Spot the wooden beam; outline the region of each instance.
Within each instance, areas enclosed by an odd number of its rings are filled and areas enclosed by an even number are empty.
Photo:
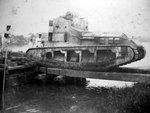
[[[65,69],[51,68],[47,68],[47,74],[51,75],[49,74],[63,75],[73,77],[91,78],[100,79],[112,80],[123,81],[138,82],[149,82],[150,84],[150,74],[135,73],[131,73],[115,72],[99,72],[85,71],[73,70],[69,69]],[[45,73],[46,67],[40,67],[40,71],[44,73]]]

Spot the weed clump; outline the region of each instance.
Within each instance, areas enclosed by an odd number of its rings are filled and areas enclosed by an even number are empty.
[[[99,110],[96,111],[99,111],[107,113],[140,113],[149,113],[150,109],[150,84],[142,83],[138,83],[133,86],[134,87],[118,88],[102,88],[98,89],[101,90],[103,89],[105,93],[103,96],[99,96],[100,99],[97,98],[96,100],[101,100],[99,101],[94,101],[96,102],[95,105],[97,104]],[[102,93],[103,95],[103,90]],[[104,111],[101,111],[102,110]]]

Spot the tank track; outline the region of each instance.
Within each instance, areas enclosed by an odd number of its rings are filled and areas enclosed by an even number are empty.
[[[144,58],[146,54],[146,51],[144,47],[142,46],[138,46],[137,49],[133,49],[134,53],[134,58],[129,62],[124,63],[117,66],[121,66],[129,64],[133,62],[138,61]]]
[[[134,56],[133,54],[133,57],[130,61],[126,62],[123,63],[115,66],[111,66],[113,67],[117,67],[129,64],[136,61],[143,59],[145,56],[146,52],[143,46],[138,46],[137,49],[135,49],[130,46],[126,46],[127,47],[131,48],[133,52]],[[30,52],[28,51],[37,50],[41,50],[42,48],[42,50],[46,49],[57,48],[66,48],[71,49],[69,48],[74,48],[74,46],[69,46],[71,47],[47,47],[33,48],[28,49],[26,53]],[[75,46],[76,48],[83,47],[89,47],[89,48],[94,46]],[[113,46],[113,47],[124,47],[124,46]],[[104,47],[108,47],[108,48],[112,46],[106,46]],[[99,47],[103,47],[103,46],[99,46]]]

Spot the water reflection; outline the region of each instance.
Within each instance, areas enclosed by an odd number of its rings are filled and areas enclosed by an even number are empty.
[[[113,108],[111,107],[106,108],[102,105],[100,104],[106,104],[106,100],[107,96],[109,90],[100,86],[104,86],[107,85],[107,87],[109,83],[107,80],[107,84],[103,84],[105,83],[105,81],[93,79],[87,79],[85,83],[81,85],[79,85],[80,80],[79,82],[77,79],[75,83],[73,79],[71,84],[66,83],[64,84],[53,81],[46,83],[37,82],[37,81],[31,84],[26,85],[18,87],[18,86],[10,88],[9,87],[6,91],[5,99],[6,113],[97,113],[100,111],[105,113],[106,111],[111,109],[113,112]],[[117,82],[116,83],[115,81],[116,86],[121,83],[116,84]],[[96,85],[94,84],[97,83]]]
[[[89,80],[89,82],[87,86],[88,87],[114,87],[121,88],[128,87],[132,87],[134,84],[134,82],[119,81],[111,80],[104,80],[100,79],[102,80],[98,79],[87,79],[88,82]]]

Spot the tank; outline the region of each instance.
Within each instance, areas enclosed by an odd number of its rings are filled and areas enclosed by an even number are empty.
[[[121,34],[117,35],[105,33],[101,34],[97,34],[89,31],[88,28],[88,22],[83,18],[81,18],[77,16],[70,12],[68,12],[64,15],[49,21],[49,30],[48,34],[47,39],[43,47],[41,47],[31,48],[27,50],[27,54],[32,58],[37,61],[40,65],[45,66],[52,68],[71,69],[87,71],[100,71],[115,67],[121,66],[124,65],[143,59],[146,53],[144,47],[140,45],[138,45],[132,40],[128,38],[125,34]]]

